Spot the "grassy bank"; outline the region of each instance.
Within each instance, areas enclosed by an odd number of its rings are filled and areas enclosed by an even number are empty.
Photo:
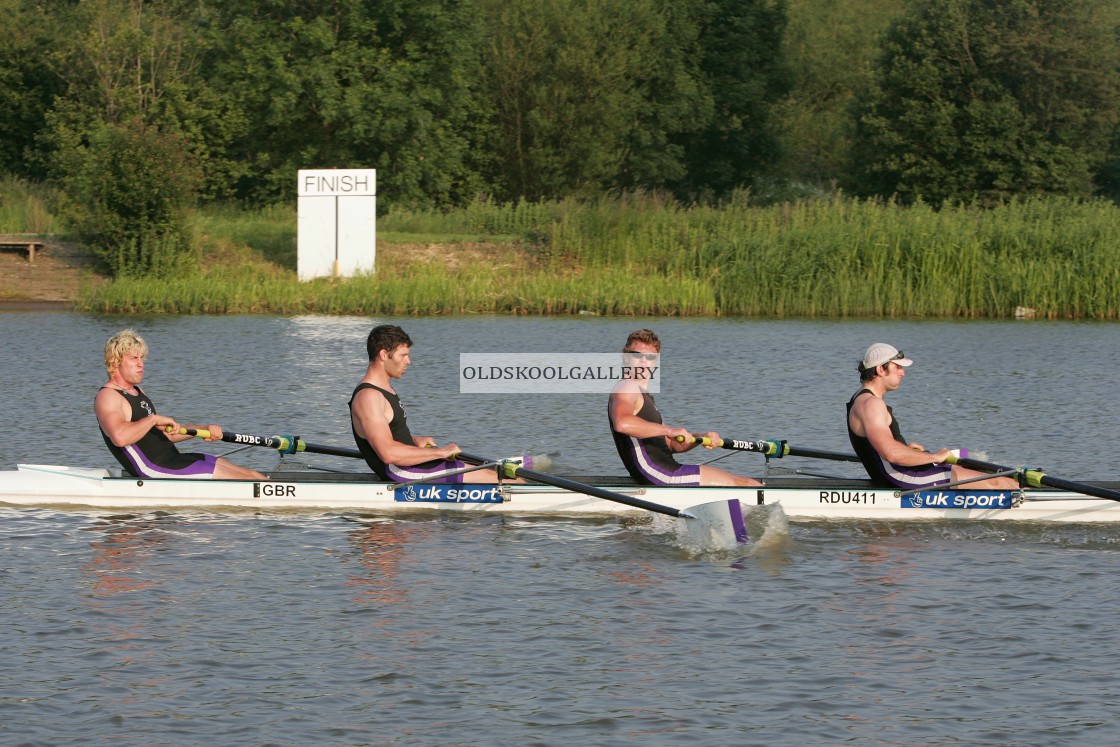
[[[460,313],[719,315],[822,317],[1007,317],[1022,306],[1045,318],[1120,319],[1120,209],[1111,203],[1032,198],[995,209],[904,207],[838,197],[762,208],[742,202],[718,208],[686,207],[651,195],[576,203],[496,205],[481,202],[452,212],[396,210],[378,220],[377,272],[373,276],[299,283],[296,279],[296,221],[294,207],[252,211],[211,208],[194,217],[199,256],[191,270],[168,280],[119,280],[90,289],[79,300],[80,309],[116,312],[434,315]]]

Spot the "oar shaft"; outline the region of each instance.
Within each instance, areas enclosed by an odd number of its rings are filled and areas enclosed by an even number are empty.
[[[536,482],[590,495],[595,497],[670,516],[687,518],[691,517],[685,511],[601,488],[581,483],[564,478],[534,471],[523,467],[513,462],[505,462],[499,465],[505,476],[510,478],[521,477]],[[460,453],[456,457],[463,461],[477,464],[492,461],[483,457],[466,453]]]
[[[1019,474],[1027,485],[1035,487],[1049,487],[1061,490],[1081,493],[1110,500],[1120,501],[1120,492],[1102,487],[1051,476],[1041,471],[1023,468],[1017,469],[983,461],[951,455],[947,461],[966,468],[984,472],[1003,472],[1010,471]]]
[[[1115,501],[1120,501],[1120,492],[1102,487],[1071,481],[1061,478],[1054,477],[1038,472],[1036,478],[1030,477],[1031,471],[1028,471],[1028,481],[1037,479],[1039,485],[1074,492],[1079,492],[1098,497]]]
[[[1003,471],[1014,470],[1008,467],[988,462],[965,457],[959,457],[951,454],[946,461],[970,469],[986,472],[999,472]]]
[[[786,445],[786,452],[788,455],[831,460],[837,461],[860,462],[859,457],[853,454],[820,450]]]

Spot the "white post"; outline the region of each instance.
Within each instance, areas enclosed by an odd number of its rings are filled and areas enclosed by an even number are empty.
[[[346,277],[375,271],[376,241],[376,169],[323,169],[325,170],[299,170],[297,187],[298,197],[297,260],[299,280],[303,281],[325,276]]]

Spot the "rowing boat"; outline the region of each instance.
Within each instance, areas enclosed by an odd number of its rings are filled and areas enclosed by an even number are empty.
[[[274,471],[267,481],[230,481],[177,479],[135,479],[106,469],[22,464],[15,470],[0,471],[0,503],[25,506],[136,509],[226,508],[261,509],[348,510],[377,514],[421,510],[519,513],[553,515],[608,515],[641,512],[635,507],[554,486],[510,483],[449,485],[419,484],[402,486],[386,484],[367,473],[299,471]],[[708,502],[736,498],[743,507],[778,506],[789,519],[898,520],[960,519],[965,520],[1020,520],[1062,522],[1120,522],[1120,502],[1060,490],[1027,488],[1016,491],[933,489],[907,493],[875,487],[867,480],[800,477],[770,478],[763,487],[668,488],[641,486],[626,477],[573,477],[616,493],[681,509]],[[1115,488],[1116,483],[1092,483]]]

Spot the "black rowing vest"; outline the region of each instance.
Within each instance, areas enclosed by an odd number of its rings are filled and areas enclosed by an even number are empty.
[[[136,443],[126,448],[139,450],[148,462],[168,470],[182,470],[205,457],[201,454],[179,452],[175,445],[159,427],[153,427]],[[155,406],[139,386],[136,386],[137,395],[112,387],[101,387],[113,389],[128,401],[131,407],[131,422],[135,422],[155,413]],[[123,448],[115,445],[99,425],[105,444],[116,459],[128,473],[136,477],[141,476],[134,467],[132,459]]]
[[[635,455],[635,449],[643,450],[648,461],[660,466],[671,473],[683,466],[675,460],[673,453],[668,446],[664,436],[641,439],[636,439],[615,430],[613,421],[609,415],[610,404],[608,399],[608,416],[615,445],[619,455],[630,475],[644,484],[650,483],[638,467]],[[643,392],[643,404],[637,414],[641,419],[660,424],[664,423],[662,417],[655,404],[654,397],[647,392]]]
[[[858,436],[852,429],[850,423],[850,412],[856,399],[865,393],[875,396],[873,392],[866,388],[862,388],[852,396],[845,408],[849,416],[846,420],[850,443],[870,477],[875,481],[888,485],[895,484],[887,476],[883,466],[883,459],[865,436]],[[893,413],[893,409],[888,405],[887,410],[891,417],[890,431],[895,440],[903,444],[908,443],[901,434],[899,424]],[[920,467],[912,467],[906,469],[920,469]]]
[[[358,435],[354,426],[352,411],[354,398],[363,389],[373,389],[382,393],[390,404],[393,416],[389,424],[391,433],[395,441],[406,445],[415,446],[415,441],[408,428],[406,415],[397,394],[368,383],[363,382],[356,387],[348,404],[351,411],[352,432],[357,446],[370,469],[382,479],[387,481],[391,481],[386,469],[386,465],[369,442]]]

